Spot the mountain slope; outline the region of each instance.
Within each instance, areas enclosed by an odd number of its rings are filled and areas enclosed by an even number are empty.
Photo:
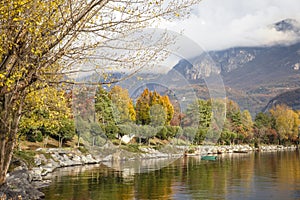
[[[203,87],[203,81],[213,73],[218,73],[222,78],[229,98],[236,100],[240,104],[242,109],[249,109],[253,115],[262,110],[270,100],[281,93],[291,90],[299,88],[300,84],[300,44],[296,39],[294,44],[278,45],[258,47],[239,47],[205,53],[189,60],[181,60],[175,65],[171,71],[175,70],[180,73],[195,87]],[[300,38],[300,25],[296,20],[290,19],[286,19],[272,25],[272,28],[279,32],[291,34]],[[198,97],[206,96],[199,93]]]
[[[229,72],[223,74],[223,79],[226,84],[231,87],[243,89],[253,89],[253,86],[258,85],[271,85],[278,82],[283,82],[290,81],[287,79],[295,78],[299,77],[300,73],[299,67],[300,65],[300,43],[289,46],[279,46],[267,47],[262,50],[250,61]]]
[[[273,106],[281,104],[284,104],[296,110],[300,110],[300,88],[294,90],[282,93],[278,95],[271,100],[269,102],[265,108],[263,110],[264,112],[267,111],[273,107]]]

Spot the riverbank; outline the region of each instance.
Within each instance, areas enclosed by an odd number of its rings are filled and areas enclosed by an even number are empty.
[[[158,150],[146,146],[138,147],[138,152],[129,152],[123,149],[121,149],[115,146],[107,146],[97,150],[88,152],[82,152],[77,149],[59,149],[55,148],[45,149],[37,149],[33,160],[35,165],[29,171],[26,165],[23,164],[16,167],[13,171],[8,174],[7,184],[1,187],[0,192],[0,200],[13,199],[20,199],[24,200],[29,199],[40,199],[44,196],[39,190],[40,188],[45,187],[50,183],[46,177],[58,168],[82,165],[87,165],[101,163],[111,163],[126,160],[138,160],[166,158],[174,158],[182,156],[184,152],[190,151],[190,155],[200,155],[228,153],[246,153],[254,151],[259,151],[266,152],[277,151],[296,150],[296,146],[285,147],[280,145],[265,145],[258,148],[252,147],[248,145],[216,146],[210,146],[206,146],[180,147],[175,147],[177,151],[171,148],[165,148]]]

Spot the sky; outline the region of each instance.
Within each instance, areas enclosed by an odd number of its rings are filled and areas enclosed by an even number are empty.
[[[154,72],[162,73],[166,73],[183,58],[187,59],[195,57],[204,52],[212,50],[221,50],[233,47],[250,46],[261,46],[277,44],[290,44],[296,41],[300,41],[300,32],[296,35],[295,33],[287,32],[279,32],[274,28],[274,24],[285,19],[294,19],[298,21],[300,30],[300,0],[202,0],[199,4],[194,6],[189,17],[185,19],[178,19],[170,22],[163,19],[154,27],[159,28],[158,33],[164,33],[165,29],[173,31],[171,34],[178,35],[176,44],[168,49],[171,53],[169,57],[164,62],[160,63],[161,67],[159,69],[155,68]],[[153,71],[148,66],[144,71]]]
[[[219,50],[239,46],[252,46],[271,45],[275,43],[290,43],[295,41],[296,37],[294,33],[285,33],[276,31],[272,25],[277,22],[289,18],[295,19],[300,23],[300,0],[203,0],[193,8],[192,12],[189,18],[183,20],[170,22],[164,21],[160,27],[177,32],[183,31],[183,34],[188,38],[194,41],[205,50]]]

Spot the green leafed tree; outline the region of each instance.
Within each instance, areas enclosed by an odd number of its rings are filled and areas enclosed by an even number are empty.
[[[254,136],[257,144],[261,143],[261,142],[269,144],[270,143],[276,143],[277,141],[277,136],[278,138],[277,132],[275,129],[275,122],[274,118],[269,112],[267,113],[260,112],[255,116],[254,125]]]
[[[108,93],[105,89],[102,88],[102,86],[99,86],[96,92],[95,99],[95,107],[96,117],[99,123],[104,125],[110,122],[114,122],[113,107],[113,105]]]
[[[75,127],[74,120],[72,119],[64,119],[60,121],[61,126],[60,127],[58,131],[59,145],[59,147],[63,147],[62,146],[65,142],[70,140],[74,137],[75,133]]]
[[[96,142],[96,138],[98,137],[99,139],[104,133],[103,129],[101,128],[98,122],[93,122],[91,123],[90,124],[90,132],[92,140],[91,142],[92,146],[95,146]]]
[[[184,126],[187,127],[193,127],[197,128],[197,130],[195,134],[194,143],[200,144],[205,138],[206,135],[211,125],[212,117],[212,111],[211,102],[210,100],[206,100],[198,99],[193,103],[189,105],[186,111],[186,115],[184,119]],[[189,129],[186,130],[190,131]]]
[[[117,115],[115,115],[113,104],[108,92],[101,86],[99,86],[96,91],[95,98],[95,108],[96,122],[98,122],[102,130],[104,130],[107,137],[110,138],[114,138],[115,133],[117,132],[113,132],[118,130],[117,123]]]

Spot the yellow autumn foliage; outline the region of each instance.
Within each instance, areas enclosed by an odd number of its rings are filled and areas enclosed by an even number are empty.
[[[69,100],[66,96],[65,91],[61,90],[51,87],[47,87],[40,90],[30,92],[27,96],[25,100],[24,110],[23,111],[24,113],[21,119],[20,124],[20,132],[24,131],[28,131],[30,129],[37,129],[42,127],[50,133],[54,135],[58,133],[57,132],[62,125],[61,123],[66,119],[70,119],[72,115],[72,111],[70,107]]]
[[[292,140],[297,138],[298,136],[300,122],[299,119],[299,115],[294,111],[292,109],[285,105],[276,105],[275,107],[270,110],[270,112],[273,117],[275,121],[275,127],[281,140],[292,139]]]

